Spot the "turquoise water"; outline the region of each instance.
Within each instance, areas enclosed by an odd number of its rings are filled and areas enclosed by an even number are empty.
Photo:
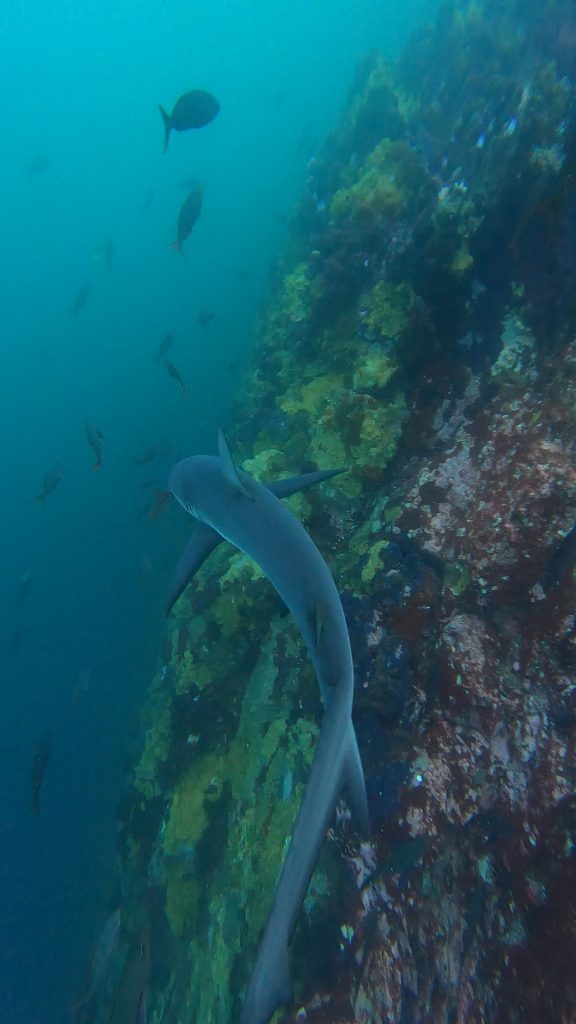
[[[2,694],[0,733],[0,1019],[8,1024],[65,1022],[114,887],[115,809],[138,734],[138,708],[162,649],[164,593],[188,527],[176,509],[148,519],[155,489],[165,488],[168,468],[178,455],[210,450],[250,361],[256,316],[268,293],[269,268],[287,233],[286,220],[316,148],[336,123],[360,56],[375,46],[393,57],[408,34],[436,5],[420,0],[384,3],[282,2],[142,2],[6,0],[0,11],[0,78],[4,100],[0,253],[1,280],[2,396],[0,407],[3,465],[0,667]],[[162,156],[163,131],[157,103],[170,108],[182,92],[197,87],[212,91],[222,104],[216,121],[199,131],[172,135],[168,153]],[[204,209],[181,257],[170,250],[188,176],[205,182]],[[32,757],[46,732],[53,735],[38,817],[30,813]],[[155,356],[163,336],[170,329],[177,335],[168,355],[191,389],[186,400]],[[84,431],[87,419],[103,433],[103,467],[96,474]],[[63,477],[44,507],[34,501],[46,473],[58,467]],[[69,311],[80,288],[90,286],[86,304],[74,318]],[[151,446],[161,451],[148,466],[135,462]],[[100,249],[109,239],[116,248],[110,269]],[[195,319],[202,308],[215,314],[205,329]],[[29,590],[20,594],[20,579],[31,572]]]

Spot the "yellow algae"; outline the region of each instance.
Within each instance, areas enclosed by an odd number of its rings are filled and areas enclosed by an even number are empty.
[[[298,412],[303,411],[314,417],[318,415],[327,404],[333,400],[335,394],[342,390],[344,383],[344,376],[340,374],[326,374],[320,375],[301,387],[288,392],[277,401],[283,411],[292,415]]]
[[[474,261],[469,249],[467,240],[464,240],[452,260],[451,269],[456,273],[462,273],[467,270],[472,266]]]
[[[365,293],[361,301],[363,309],[363,322],[371,337],[382,336],[389,338],[395,338],[410,325],[409,316],[415,304],[415,295],[410,286],[405,283],[394,285],[384,280],[377,283],[371,291]]]
[[[244,553],[239,553],[232,556],[227,571],[223,573],[220,580],[220,584],[222,592],[222,597],[219,601],[219,608],[222,601],[230,600],[236,591],[230,588],[232,584],[238,584],[241,588],[253,581],[265,578],[265,574],[258,564],[254,560]],[[217,613],[216,618],[221,621]]]
[[[135,771],[135,788],[139,790],[146,799],[150,799],[158,794],[159,790],[158,778],[159,766],[167,760],[169,753],[171,737],[171,724],[169,704],[165,700],[162,707],[156,704],[153,718],[154,722],[153,726],[146,730],[144,738],[144,747],[139,761]]]
[[[397,367],[379,346],[373,345],[361,353],[361,358],[356,361],[353,377],[353,385],[355,390],[362,391],[372,388],[383,388],[397,371]]]
[[[277,478],[284,472],[285,462],[285,456],[283,452],[275,448],[268,448],[263,450],[259,450],[252,459],[246,459],[242,464],[242,469],[249,475],[257,479],[266,481]]]
[[[369,551],[368,560],[362,569],[361,574],[362,581],[366,584],[371,582],[377,572],[382,569],[382,561],[380,557],[381,552],[388,547],[388,541],[378,541],[369,547]]]

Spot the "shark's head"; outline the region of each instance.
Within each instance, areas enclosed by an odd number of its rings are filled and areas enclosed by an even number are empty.
[[[216,458],[208,456],[193,456],[182,460],[175,464],[171,470],[169,477],[169,488],[173,495],[186,511],[196,519],[203,521],[201,512],[204,502],[207,489],[210,485],[210,478],[220,473],[219,462]]]

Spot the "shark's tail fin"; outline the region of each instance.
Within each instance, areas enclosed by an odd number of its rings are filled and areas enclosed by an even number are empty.
[[[344,757],[342,781],[346,789],[359,832],[364,838],[368,838],[371,832],[365,780],[356,737],[352,723],[350,719],[346,741],[346,748]]]
[[[251,979],[242,1013],[241,1024],[266,1024],[276,1009],[282,1006],[289,1006],[292,1001],[292,989],[290,977],[287,940],[285,936],[273,935],[262,941],[254,971]]]

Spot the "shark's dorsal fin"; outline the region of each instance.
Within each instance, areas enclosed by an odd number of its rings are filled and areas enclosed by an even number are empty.
[[[232,486],[235,491],[252,500],[254,499],[242,481],[239,475],[231,454],[223,431],[221,428],[218,432],[218,441],[219,455],[223,474],[228,483]]]

